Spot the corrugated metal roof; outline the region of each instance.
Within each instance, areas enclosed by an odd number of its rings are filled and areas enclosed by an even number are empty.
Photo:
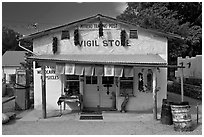
[[[26,52],[24,51],[6,51],[2,57],[2,66],[21,66],[20,64],[21,62],[25,62],[25,61],[24,57]]]
[[[65,62],[86,63],[109,64],[161,64],[159,65],[165,64],[166,66],[167,62],[158,55],[154,54],[141,54],[127,55],[123,54],[119,55],[107,54],[109,55],[103,54],[104,55],[86,54],[82,55],[78,54],[73,54],[75,55],[43,55],[29,57],[32,59],[39,60],[62,61]]]

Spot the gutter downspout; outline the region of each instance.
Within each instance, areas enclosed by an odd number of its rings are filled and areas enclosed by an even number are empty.
[[[22,46],[21,47],[20,40],[18,46],[27,51],[37,56],[38,54],[33,52],[30,50]]]

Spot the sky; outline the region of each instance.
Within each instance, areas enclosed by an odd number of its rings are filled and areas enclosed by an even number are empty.
[[[100,13],[101,14],[116,18],[115,17],[119,15],[126,9],[127,5],[125,2],[70,2],[2,2],[2,22],[3,26],[6,26],[23,35],[27,35],[35,32],[60,25],[66,24],[75,21],[88,17],[95,15]],[[32,26],[37,23],[37,28],[36,28]]]

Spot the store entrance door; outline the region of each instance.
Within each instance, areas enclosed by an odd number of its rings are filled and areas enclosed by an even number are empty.
[[[111,95],[112,97],[112,92],[113,92],[117,91],[114,89],[116,89],[114,81],[114,77],[91,76],[86,76],[85,80],[84,91],[84,96],[83,101],[85,109],[86,108],[99,108],[100,106],[100,109],[111,109],[113,105],[112,102]]]

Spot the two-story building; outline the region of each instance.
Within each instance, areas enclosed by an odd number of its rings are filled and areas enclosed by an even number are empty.
[[[113,18],[99,14],[67,24],[45,30],[23,37],[24,40],[32,40],[33,44],[33,51],[36,55],[31,57],[34,61],[34,109],[41,109],[43,102],[41,101],[46,101],[46,109],[54,110],[58,108],[57,102],[59,97],[65,94],[65,88],[69,88],[72,94],[81,94],[83,98],[82,105],[83,109],[89,109],[100,108],[100,110],[121,110],[121,104],[123,103],[125,96],[129,97],[128,102],[126,107],[127,111],[153,111],[155,113],[155,108],[160,108],[162,104],[162,99],[167,99],[167,76],[168,38],[180,38],[176,35],[160,32],[153,30],[145,29],[127,22],[119,21]],[[75,110],[80,108],[74,103],[68,103],[66,109]],[[46,79],[45,83],[41,81],[42,72],[41,69],[43,65],[45,68],[45,75]],[[46,82],[46,94],[42,94],[42,87]],[[41,67],[36,67],[36,64],[40,65]],[[46,96],[46,100],[42,99]]]

